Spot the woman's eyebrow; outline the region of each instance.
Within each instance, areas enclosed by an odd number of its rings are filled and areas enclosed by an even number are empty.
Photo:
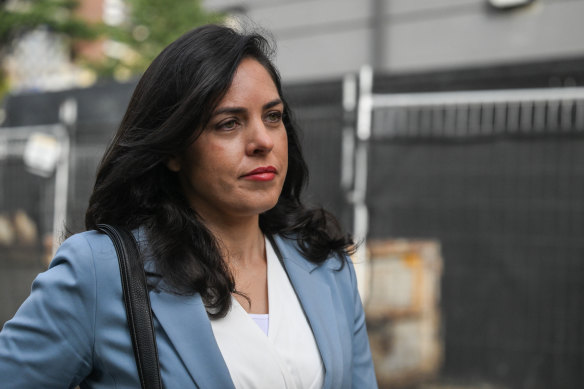
[[[282,100],[279,98],[277,98],[265,104],[264,103],[263,110],[268,109],[280,104],[283,104]]]
[[[243,107],[225,107],[217,109],[215,112],[214,110],[213,116],[217,116],[218,115],[227,113],[228,114],[239,114],[244,113],[248,110],[247,109]],[[277,98],[263,105],[262,108],[264,110],[268,109],[283,103],[281,99]]]
[[[231,114],[238,114],[243,113],[247,111],[247,109],[242,107],[222,107],[224,108],[220,108],[215,111],[214,110],[213,116],[215,116],[226,113]]]

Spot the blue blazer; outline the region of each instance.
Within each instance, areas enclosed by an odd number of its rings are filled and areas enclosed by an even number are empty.
[[[117,257],[112,243],[107,236],[93,231],[72,235],[59,249],[48,270],[37,277],[33,284],[31,294],[0,333],[0,375],[2,388],[73,388],[79,384],[82,388],[140,388],[124,309]],[[303,258],[294,241],[275,236],[275,241],[281,253],[284,265],[313,331],[325,368],[324,388],[377,388],[366,329],[363,310],[357,288],[353,265],[350,261],[339,271],[339,261],[332,258],[318,266]],[[235,388],[216,342],[200,295],[181,296],[156,289],[150,292],[163,386],[167,388]],[[136,232],[138,241],[145,252],[147,270],[152,261],[148,257],[147,244],[140,232]]]

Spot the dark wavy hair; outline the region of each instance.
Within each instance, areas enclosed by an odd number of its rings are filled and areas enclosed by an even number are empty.
[[[216,240],[189,205],[181,190],[177,176],[167,168],[166,163],[173,156],[182,155],[210,120],[211,114],[229,88],[236,69],[243,58],[253,58],[263,65],[272,77],[284,106],[283,118],[288,140],[288,170],[281,195],[275,207],[259,216],[260,229],[267,235],[279,234],[296,240],[301,251],[310,262],[319,263],[334,255],[338,256],[341,264],[352,243],[350,236],[343,233],[336,219],[324,209],[309,209],[302,204],[300,197],[308,177],[308,172],[290,110],[283,97],[279,73],[270,59],[273,51],[267,39],[258,33],[244,34],[223,26],[207,25],[188,32],[164,49],[146,71],[138,83],[117,133],[107,149],[98,169],[96,181],[85,217],[86,229],[95,229],[99,223],[108,223],[131,229],[141,227],[145,229],[157,270],[174,293],[187,294],[200,293],[211,317],[223,317],[231,305],[231,293],[236,293],[234,279],[220,254]]]

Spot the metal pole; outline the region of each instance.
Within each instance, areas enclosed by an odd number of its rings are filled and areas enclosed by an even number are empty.
[[[354,237],[359,244],[356,254],[356,263],[360,265],[356,267],[356,273],[360,294],[363,302],[366,302],[369,296],[369,283],[370,265],[367,253],[366,238],[367,240],[369,217],[366,202],[367,177],[368,169],[368,153],[369,139],[371,134],[372,98],[372,92],[373,72],[370,66],[365,66],[360,70],[359,79],[359,92],[357,126],[357,143],[355,155],[354,188],[353,194],[354,208]]]
[[[357,98],[357,80],[355,74],[345,75],[343,82],[343,108],[344,112],[343,119],[342,145],[341,172],[341,187],[347,196],[347,200],[352,203],[350,196],[352,195],[354,180],[355,137],[355,122]]]
[[[53,243],[52,250],[54,255],[61,241],[66,224],[67,216],[69,174],[70,140],[69,131],[76,122],[77,118],[77,103],[75,99],[68,99],[61,104],[60,111],[60,120],[66,127],[60,127],[57,136],[61,149],[59,160],[56,167],[55,180],[54,214],[53,217]]]

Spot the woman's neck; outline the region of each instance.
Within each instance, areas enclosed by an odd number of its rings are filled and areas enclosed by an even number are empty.
[[[269,312],[267,277],[267,266],[264,236],[259,227],[259,216],[247,219],[242,219],[237,222],[221,223],[210,223],[206,219],[205,224],[217,239],[221,253],[235,281],[235,287],[238,293],[233,296],[247,312],[252,313],[264,314]]]
[[[258,260],[265,261],[265,245],[263,233],[259,227],[259,216],[232,220],[215,220],[213,221],[205,220],[206,225],[217,240],[222,254],[228,265],[237,267],[249,265]]]

